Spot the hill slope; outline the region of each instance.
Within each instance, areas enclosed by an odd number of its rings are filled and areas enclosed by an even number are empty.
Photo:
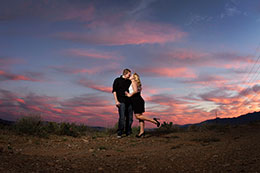
[[[249,113],[244,115],[238,116],[240,117],[228,118],[218,118],[210,120],[207,120],[200,123],[198,123],[198,125],[205,124],[217,123],[218,124],[228,124],[235,125],[246,124],[254,122],[260,121],[260,112],[255,112],[253,113]]]

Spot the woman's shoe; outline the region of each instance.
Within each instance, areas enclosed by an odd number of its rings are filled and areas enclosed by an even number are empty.
[[[139,135],[137,133],[136,137],[139,138],[144,137],[145,133],[144,131],[143,133]]]
[[[156,118],[152,118],[156,121],[157,127],[160,127],[160,122],[157,120],[160,120]]]

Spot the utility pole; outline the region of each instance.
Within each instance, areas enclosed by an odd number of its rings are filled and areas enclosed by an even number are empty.
[[[217,123],[218,117],[217,113],[217,109],[215,112],[216,120],[216,125]]]

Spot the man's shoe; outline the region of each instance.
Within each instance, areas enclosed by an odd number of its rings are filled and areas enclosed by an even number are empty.
[[[123,137],[120,135],[117,136],[118,140],[119,139]]]

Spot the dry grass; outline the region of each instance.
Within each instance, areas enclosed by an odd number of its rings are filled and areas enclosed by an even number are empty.
[[[98,132],[92,132],[76,138],[71,136],[62,136],[50,134],[48,138],[42,138],[37,136],[27,135],[18,135],[15,132],[7,130],[0,130],[0,172],[259,172],[260,158],[260,124],[252,124],[243,126],[229,127],[228,130],[216,130],[216,128],[203,130],[163,133],[162,131],[156,132],[157,131],[147,132],[146,138],[138,139],[133,136],[117,139],[116,135]]]

